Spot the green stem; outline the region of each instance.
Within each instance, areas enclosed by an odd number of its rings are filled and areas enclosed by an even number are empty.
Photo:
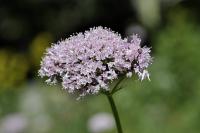
[[[108,94],[107,93],[107,97],[112,109],[113,114],[115,119],[116,124],[118,133],[123,133],[122,130],[122,129],[119,117],[117,109],[113,98],[112,95]]]
[[[113,94],[117,91],[119,84],[123,81],[125,77],[121,77],[115,85],[111,91],[111,94]]]

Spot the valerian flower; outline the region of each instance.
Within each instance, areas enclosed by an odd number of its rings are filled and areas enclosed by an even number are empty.
[[[126,75],[127,77],[131,77],[133,73],[137,74],[141,80],[148,78],[149,80],[149,74],[147,69],[152,60],[150,53],[150,48],[140,46],[141,39],[137,35],[133,35],[131,41],[124,39],[118,34],[114,32],[107,28],[100,27],[96,27],[84,32],[85,33],[79,33],[64,40],[58,42],[48,49],[47,50],[45,55],[41,62],[41,67],[38,74],[42,77],[48,77],[47,82],[51,84],[55,84],[59,80],[61,81],[63,89],[65,89],[70,93],[78,93],[80,97],[89,94],[98,94],[102,90],[109,91],[109,84],[114,80],[118,78],[123,75]]]

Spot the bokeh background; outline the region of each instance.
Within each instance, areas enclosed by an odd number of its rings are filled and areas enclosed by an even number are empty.
[[[142,39],[142,45],[146,45],[152,48],[152,54],[154,58],[154,62],[149,69],[151,74],[151,82],[147,81],[139,82],[136,76],[123,82],[124,89],[114,95],[119,112],[124,131],[124,133],[200,133],[200,33],[200,0],[1,0],[0,3],[0,133],[115,133],[116,131],[112,123],[109,119],[100,119],[91,123],[90,119],[99,114],[107,112],[102,118],[111,115],[111,110],[106,97],[101,95],[88,97],[78,101],[61,90],[59,85],[52,87],[45,84],[44,81],[37,76],[41,58],[45,49],[53,43],[63,38],[69,37],[72,33],[81,32],[95,26],[100,26],[109,27],[113,30],[118,32],[124,37],[137,33]],[[95,129],[95,126],[100,125],[107,122],[107,126],[108,130]]]

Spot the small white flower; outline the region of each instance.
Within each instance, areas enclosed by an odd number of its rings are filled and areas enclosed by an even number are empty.
[[[132,72],[129,72],[125,75],[129,78],[132,77]]]
[[[3,133],[21,133],[25,131],[25,128],[27,128],[27,124],[28,124],[27,118],[21,114],[12,114],[8,115],[2,119],[0,121],[0,132]]]
[[[112,130],[114,127],[115,123],[113,118],[111,114],[105,113],[99,113],[97,114],[96,114],[89,119],[88,122],[88,129],[90,132],[91,133],[102,133],[106,131]]]
[[[141,81],[145,79],[146,78],[150,81],[149,75],[150,76],[148,72],[149,71],[143,70],[143,72],[138,72],[139,78]]]

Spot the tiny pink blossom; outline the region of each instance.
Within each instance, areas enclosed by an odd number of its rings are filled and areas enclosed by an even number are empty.
[[[41,67],[38,74],[42,77],[47,77],[49,78],[45,81],[51,84],[56,84],[58,79],[61,80],[62,86],[70,93],[78,93],[80,97],[89,94],[96,94],[100,92],[100,90],[109,90],[109,83],[116,79],[120,76],[125,75],[128,77],[131,77],[133,72],[137,74],[141,80],[148,78],[149,80],[149,74],[147,70],[148,66],[152,61],[150,54],[150,48],[140,46],[141,39],[136,35],[132,35],[132,39],[129,43],[126,39],[122,39],[120,35],[114,32],[109,29],[100,27],[96,27],[84,32],[85,33],[79,33],[64,40],[60,41],[47,50],[45,55],[41,62]]]

